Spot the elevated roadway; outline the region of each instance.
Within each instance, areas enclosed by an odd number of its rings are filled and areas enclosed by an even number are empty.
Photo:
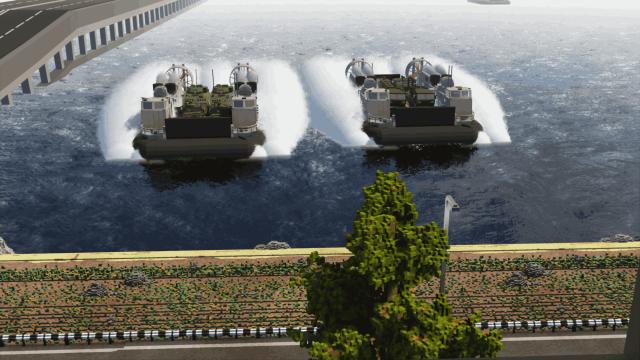
[[[56,81],[68,74],[70,70],[179,14],[204,0],[17,0],[8,2],[0,3],[0,101],[4,106],[12,103],[11,93],[19,86],[23,93],[31,93],[33,89],[33,74],[37,72],[41,85],[47,85]]]

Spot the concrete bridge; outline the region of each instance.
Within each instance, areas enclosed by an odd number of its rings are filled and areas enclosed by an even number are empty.
[[[48,85],[64,77],[74,68],[99,55],[156,26],[204,0],[17,0],[0,4],[0,102],[4,105],[10,105],[12,101],[11,93],[19,87],[26,94],[33,93],[33,83],[32,79],[37,71],[41,85]]]

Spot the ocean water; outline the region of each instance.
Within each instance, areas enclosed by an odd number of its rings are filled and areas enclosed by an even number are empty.
[[[212,0],[73,70],[68,77],[31,95],[14,94],[15,107],[0,107],[0,235],[18,252],[50,252],[246,248],[272,240],[286,241],[296,247],[341,246],[362,199],[361,189],[373,181],[376,170],[399,171],[413,193],[423,221],[442,221],[444,196],[451,193],[462,206],[451,218],[450,240],[454,244],[594,241],[620,232],[640,237],[640,40],[640,9],[631,2],[607,2],[615,9],[602,9],[598,2],[549,1],[545,7],[532,0],[513,0],[513,6],[477,6],[460,1],[404,2],[311,1],[301,5],[291,1],[251,1],[241,5]],[[142,165],[130,145],[135,129],[140,96],[150,96],[154,76],[172,63],[183,63],[197,71],[200,82],[210,84],[212,69],[216,82],[225,82],[234,63],[249,61],[259,71],[261,122],[270,141],[254,155],[253,161],[231,163],[199,162],[158,166]],[[371,59],[376,70],[397,71],[415,55],[453,65],[457,84],[472,86],[475,96],[474,108],[487,131],[476,149],[434,148],[394,151],[375,149],[359,129],[360,110],[355,95],[342,79],[346,61],[355,56]]]

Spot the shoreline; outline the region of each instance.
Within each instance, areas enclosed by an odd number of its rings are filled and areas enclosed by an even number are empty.
[[[193,250],[159,251],[107,252],[50,253],[0,254],[0,263],[15,262],[62,262],[97,261],[101,260],[110,261],[163,260],[174,260],[199,258],[234,259],[252,259],[308,256],[311,252],[316,251],[322,256],[332,257],[337,256],[350,256],[350,252],[345,247],[336,247],[332,248],[294,248],[274,250],[241,249],[233,250]],[[640,240],[630,242],[593,242],[514,244],[488,244],[466,245],[450,245],[449,253],[490,254],[521,254],[542,253],[552,251],[585,252],[607,252],[640,250]]]

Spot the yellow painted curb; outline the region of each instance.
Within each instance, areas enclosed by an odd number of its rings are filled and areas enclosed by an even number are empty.
[[[609,242],[591,242],[569,243],[550,243],[528,244],[489,244],[467,245],[455,245],[451,246],[450,252],[488,253],[522,253],[566,250],[573,251],[627,251],[640,250],[640,241],[621,243]]]
[[[234,259],[247,258],[247,259],[295,256],[308,256],[311,252],[316,251],[323,256],[348,256],[352,254],[345,248],[297,248],[278,250],[222,250],[176,251],[121,252],[54,253],[30,254],[10,254],[0,255],[0,262],[22,262],[89,261],[94,260],[121,261],[203,258]],[[470,253],[526,253],[564,250],[577,251],[640,251],[640,241],[623,243],[600,242],[566,243],[525,244],[490,244],[468,245],[455,245],[451,246],[450,252]]]
[[[231,259],[238,258],[264,258],[290,256],[307,256],[312,252],[317,250],[321,256],[348,256],[352,254],[345,248],[291,248],[293,249],[271,250],[256,250],[252,249],[240,250],[201,250],[179,251],[159,251],[137,252],[97,252],[75,253],[9,254],[0,255],[0,262],[18,262],[22,261],[35,262],[64,261],[79,261],[102,260],[112,261],[176,259],[205,258]]]

